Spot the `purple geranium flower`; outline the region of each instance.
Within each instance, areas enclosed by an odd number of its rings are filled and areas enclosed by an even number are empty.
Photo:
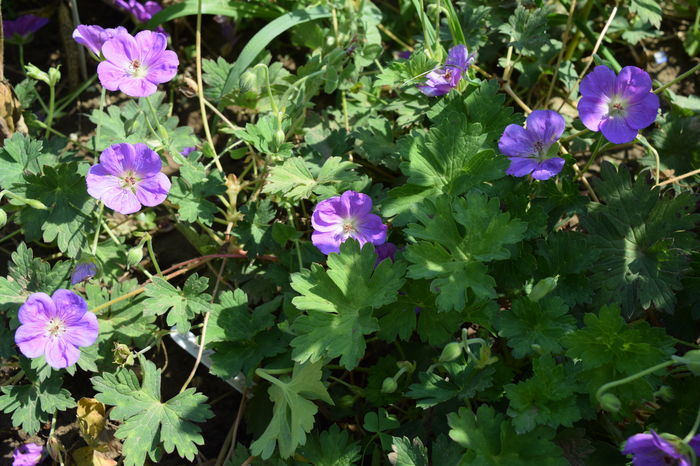
[[[431,96],[438,96],[446,94],[456,87],[468,68],[473,62],[475,58],[475,53],[469,54],[466,46],[460,44],[450,49],[448,53],[448,57],[444,66],[427,74],[425,84],[417,87],[426,95]]]
[[[648,466],[667,465],[690,466],[691,462],[689,457],[683,454],[669,441],[663,438],[652,430],[648,433],[636,434],[628,439],[622,453],[628,455],[634,455],[632,462],[633,466]],[[696,435],[688,444],[695,451],[696,455],[700,456],[700,435]]]
[[[106,60],[99,64],[97,70],[100,82],[105,88],[111,91],[120,90],[131,97],[144,97],[153,94],[157,88],[157,84],[169,81],[175,76],[179,62],[176,53],[170,50],[166,50],[167,38],[164,34],[151,31],[142,31],[134,36],[127,34],[119,34],[104,43],[101,50]]]
[[[582,81],[580,85],[581,98],[578,104],[578,110],[582,121],[587,128],[593,131],[601,131],[607,140],[613,143],[619,144],[633,141],[640,130],[650,125],[655,121],[659,107],[659,97],[651,92],[652,81],[648,73],[639,68],[632,66],[624,67],[617,76],[611,69],[605,66],[597,66],[592,73],[588,74]]]
[[[73,286],[79,283],[90,279],[96,275],[97,271],[97,267],[94,263],[90,262],[84,262],[78,264],[73,271],[71,277],[71,285]]]
[[[99,59],[101,52],[102,45],[108,40],[121,34],[129,34],[125,27],[120,26],[116,28],[111,28],[105,29],[97,25],[78,25],[72,35],[73,39],[78,43],[84,46]]]
[[[382,260],[389,258],[393,263],[397,247],[392,242],[387,242],[376,246],[375,251],[377,255],[376,265],[378,265]]]
[[[14,20],[3,20],[3,34],[5,38],[16,43],[24,43],[28,40],[30,35],[42,28],[50,21],[46,18],[29,14],[21,16]]]
[[[185,147],[180,153],[181,155],[185,157],[189,156],[192,152],[196,150],[196,147]]]
[[[22,353],[29,358],[36,358],[43,355],[50,366],[57,369],[69,367],[77,362],[80,356],[79,347],[91,346],[96,340],[98,335],[98,323],[95,314],[88,311],[86,301],[78,295],[66,289],[59,289],[50,297],[44,293],[32,293],[19,310],[19,320],[21,324],[15,332],[15,341]]]
[[[162,162],[159,156],[144,143],[131,144],[127,143],[121,143],[110,146],[102,152],[98,163],[90,168],[86,178],[89,194],[93,197],[102,201],[108,207],[125,215],[139,211],[142,205],[152,207],[160,204],[165,200],[170,189],[171,184],[167,176],[161,172]]]
[[[161,5],[154,1],[147,1],[142,4],[136,0],[115,0],[115,4],[122,9],[133,15],[137,22],[141,22],[142,23],[147,22],[157,13],[162,10]]]
[[[498,143],[500,151],[509,157],[511,164],[505,173],[520,177],[531,174],[534,179],[541,180],[546,180],[558,174],[562,169],[565,162],[563,158],[551,156],[557,152],[551,153],[550,148],[561,136],[565,128],[565,121],[559,113],[551,110],[535,110],[527,118],[525,128],[514,124],[508,125]]]
[[[43,447],[35,443],[27,443],[16,448],[13,452],[13,466],[35,466],[40,463],[43,455]]]
[[[361,245],[370,242],[378,246],[386,241],[387,226],[383,224],[379,216],[370,213],[372,206],[372,199],[365,194],[352,191],[346,191],[340,196],[333,197],[319,202],[314,210],[312,217],[312,225],[314,229],[311,242],[325,254],[340,251],[340,245],[349,238],[355,238]]]

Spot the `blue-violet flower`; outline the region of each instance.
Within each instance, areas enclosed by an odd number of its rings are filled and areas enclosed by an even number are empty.
[[[425,84],[417,86],[425,95],[432,96],[440,96],[449,93],[452,89],[456,88],[459,82],[467,71],[468,67],[472,64],[475,59],[475,53],[469,54],[466,46],[460,44],[450,49],[448,53],[448,57],[444,66],[427,74]]]
[[[26,443],[16,448],[13,452],[13,466],[35,466],[39,464],[42,458],[44,448],[36,443]]]
[[[18,316],[21,324],[15,332],[15,341],[23,355],[29,358],[36,358],[44,355],[47,363],[52,367],[59,369],[71,366],[77,362],[80,356],[79,347],[91,346],[96,340],[98,335],[98,323],[95,314],[88,311],[87,303],[83,298],[71,291],[64,289],[59,289],[51,297],[44,293],[32,293],[20,308]]]
[[[628,439],[622,453],[628,455],[634,455],[632,462],[633,466],[656,466],[660,465],[691,466],[691,462],[689,457],[681,452],[668,440],[660,436],[652,430],[650,433],[644,433],[633,435]],[[693,439],[690,440],[689,445],[695,452],[697,456],[700,456],[700,435],[696,435]]]
[[[583,124],[592,131],[600,131],[607,140],[616,144],[631,142],[636,138],[638,131],[650,125],[655,121],[660,104],[658,96],[651,93],[652,81],[648,73],[639,68],[632,66],[624,67],[617,76],[610,68],[601,65],[597,67],[583,79],[580,85],[581,98],[578,103],[578,111]]]
[[[90,279],[96,275],[97,271],[97,267],[94,263],[90,262],[85,262],[77,264],[71,275],[71,285],[73,286],[79,283]]]
[[[313,228],[312,241],[315,246],[326,255],[332,252],[339,253],[341,244],[349,238],[353,238],[363,245],[370,242],[376,245],[381,245],[386,241],[387,231],[387,226],[383,224],[380,217],[370,213],[372,209],[372,199],[365,194],[352,191],[346,191],[340,196],[333,197],[319,202],[315,208],[311,219]]]
[[[129,34],[125,27],[119,26],[116,28],[111,28],[105,29],[97,25],[81,25],[83,24],[77,26],[72,35],[73,39],[79,44],[85,46],[99,61],[101,56],[101,49],[105,42],[120,34]]]
[[[531,174],[534,179],[541,180],[546,180],[558,174],[562,169],[565,162],[563,158],[551,156],[550,148],[561,136],[565,128],[565,121],[559,113],[551,110],[535,110],[527,118],[525,128],[514,124],[508,125],[498,143],[500,151],[510,159],[510,165],[505,173],[519,177]]]
[[[22,44],[27,42],[31,35],[48,24],[49,20],[46,18],[29,14],[21,16],[14,20],[3,20],[3,36],[9,41],[18,44]]]

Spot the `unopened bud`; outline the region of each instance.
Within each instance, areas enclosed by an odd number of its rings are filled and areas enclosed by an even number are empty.
[[[674,399],[674,395],[673,390],[670,386],[665,385],[661,387],[655,392],[655,396],[663,400],[664,401],[669,402],[673,400]]]
[[[604,393],[599,399],[600,406],[606,411],[616,413],[621,409],[621,402],[618,397],[611,393]]]
[[[50,84],[49,74],[41,70],[34,65],[30,63],[31,64],[25,65],[25,71],[27,76],[33,79],[41,81],[47,84]]]
[[[143,248],[141,244],[140,244],[128,250],[127,257],[127,267],[133,267],[140,263],[143,258]]]
[[[41,210],[48,210],[48,207],[40,201],[33,199],[24,199],[23,202],[33,208]]]
[[[0,209],[0,227],[4,226],[7,222],[7,216],[6,212],[2,209]]]
[[[396,381],[391,377],[386,377],[388,378],[385,378],[382,384],[381,392],[384,393],[392,393],[396,391],[398,387],[398,385]]]
[[[696,376],[700,376],[700,350],[692,350],[685,353],[683,357],[671,356],[675,361],[686,365],[691,372]]]
[[[462,345],[457,342],[450,342],[444,347],[439,359],[440,362],[447,362],[452,361],[456,359],[461,355],[462,351]]]
[[[279,147],[285,142],[286,138],[285,133],[282,129],[279,129],[275,132],[274,137],[274,141],[277,147]]]

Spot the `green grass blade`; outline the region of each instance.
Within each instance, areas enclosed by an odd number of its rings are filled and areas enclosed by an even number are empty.
[[[215,15],[222,15],[237,18],[245,17],[252,18],[273,19],[278,17],[286,11],[283,8],[268,2],[252,3],[242,2],[239,0],[202,0],[202,14]],[[185,0],[184,2],[175,4],[160,11],[145,25],[145,29],[151,29],[176,18],[193,15],[197,14],[198,0]]]
[[[237,60],[231,70],[223,87],[221,98],[229,93],[236,87],[243,72],[250,66],[253,61],[268,45],[275,38],[287,30],[299,24],[318,19],[330,17],[331,13],[327,7],[323,6],[317,6],[299,10],[291,11],[279,17],[271,22],[254,35],[241,52]]]

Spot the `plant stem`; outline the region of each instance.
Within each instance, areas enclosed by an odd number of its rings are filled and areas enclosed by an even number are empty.
[[[152,244],[152,240],[153,238],[149,235],[148,234],[147,246],[148,252],[157,274],[160,277],[164,276],[163,275],[155,255]]]
[[[700,407],[699,405],[695,421],[690,431],[689,432],[683,440],[686,444],[687,443],[693,438],[700,427]]]
[[[202,0],[198,0],[197,5],[196,30],[195,33],[196,69],[197,91],[201,116],[204,130],[207,141],[214,156],[215,164],[218,170],[223,173],[223,169],[214,145],[208,122],[204,100],[202,73],[201,34],[202,20]]]
[[[52,124],[54,116],[55,104],[55,84],[51,83],[53,84],[49,84],[49,93],[50,91],[48,114],[46,120],[46,129],[44,137],[46,139],[48,138]]]
[[[604,138],[602,134],[600,134],[598,140],[594,148],[591,153],[590,157],[584,166],[577,178],[583,178],[583,177],[597,156],[599,152],[603,142]]]
[[[603,385],[597,390],[596,395],[596,399],[599,401],[604,392],[610,389],[627,383],[667,367],[675,363],[673,360],[669,360],[651,367],[627,377],[607,383]]]
[[[678,76],[671,81],[654,90],[652,93],[657,94],[663,91],[674,84],[681,81],[687,77],[695,73],[700,67],[700,62],[694,66],[694,67]]]
[[[93,147],[96,153],[98,150],[98,142],[100,138],[101,126],[101,118],[97,123],[94,142]],[[106,97],[106,89],[101,86],[100,103],[99,110],[101,114],[104,109]]]
[[[96,230],[93,241],[91,252],[93,256],[96,254],[97,245],[98,245],[100,229],[101,225],[103,212],[104,208],[104,204],[101,200],[98,213],[98,220]]]

